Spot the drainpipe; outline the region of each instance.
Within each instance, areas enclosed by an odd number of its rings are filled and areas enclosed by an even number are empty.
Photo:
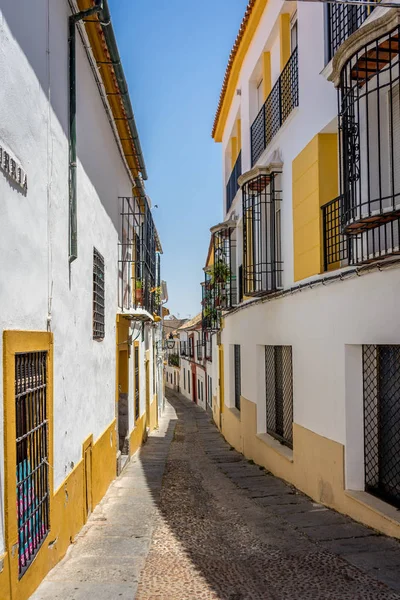
[[[69,262],[72,263],[78,257],[77,238],[77,163],[76,140],[76,23],[81,20],[92,15],[100,12],[103,7],[103,0],[95,0],[95,6],[88,10],[77,13],[69,17],[69,37],[68,41],[69,47]]]

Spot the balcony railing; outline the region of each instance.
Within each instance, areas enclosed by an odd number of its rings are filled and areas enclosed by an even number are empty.
[[[349,5],[334,3],[325,5],[326,33],[326,64],[330,61],[343,42],[358,29],[370,14],[374,7],[358,5]]]
[[[229,310],[237,304],[237,281],[236,272],[237,268],[236,259],[236,228],[228,225],[230,224],[224,224],[213,232],[212,237],[212,242],[214,262],[206,274],[205,281],[202,285],[202,291],[203,295],[202,302],[202,322],[203,332],[208,331],[216,331],[220,329],[221,319],[223,311]]]
[[[350,235],[343,233],[343,222],[344,204],[343,197],[341,196],[322,206],[323,245],[324,253],[324,271],[328,271],[351,265],[358,265],[380,259],[400,252],[399,244],[400,236],[400,219],[392,220],[370,229],[362,231],[355,235]]]
[[[157,250],[156,231],[150,208],[146,203],[142,207],[136,197],[124,197],[119,199],[121,204],[121,227],[119,247],[119,306],[125,309],[142,308],[152,314],[158,314],[160,307],[161,295],[159,254]]]
[[[170,354],[168,357],[168,364],[169,366],[178,367],[180,366],[180,358],[179,354],[175,353],[174,354]]]
[[[296,47],[289,59],[261,109],[251,127],[251,154],[252,166],[254,166],[258,159],[277,133],[294,108],[298,106],[299,102],[298,73],[298,52]]]
[[[239,188],[238,179],[242,173],[241,151],[240,151],[235,163],[226,188],[226,212],[228,212],[236,195]]]

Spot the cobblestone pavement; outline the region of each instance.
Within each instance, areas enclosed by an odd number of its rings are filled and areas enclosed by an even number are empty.
[[[196,600],[209,599],[232,600],[400,600],[400,544],[315,503],[247,460],[229,447],[210,420],[210,416],[178,394],[170,393],[169,400],[175,409],[178,419],[166,466],[158,507],[158,518],[136,596],[137,600]]]
[[[152,432],[147,442],[135,455],[124,469],[120,477],[115,480],[62,561],[49,574],[30,600],[134,600],[140,576],[150,547],[153,530],[158,517],[157,505],[159,498],[166,461],[174,430],[176,413],[168,404],[164,415],[160,421],[159,430]]]

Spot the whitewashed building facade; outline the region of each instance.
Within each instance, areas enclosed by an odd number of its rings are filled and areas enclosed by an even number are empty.
[[[399,166],[399,11],[395,9],[324,5],[316,3],[252,0],[249,5],[229,61],[212,135],[222,145],[224,222],[213,228],[203,287],[203,328],[218,337],[218,389],[215,419],[227,440],[247,456],[319,501],[387,533],[400,537],[400,525],[396,509],[400,502],[399,416],[400,412],[400,333],[396,311],[400,282],[398,266],[400,205],[396,171]]]
[[[59,561],[116,474],[121,454],[133,454],[157,420],[163,397],[162,333],[158,314],[160,245],[143,183],[147,175],[106,1],[38,0],[28,13],[24,1],[4,0],[0,7],[0,316],[2,365],[0,372],[0,595],[3,600],[28,598],[46,574]]]

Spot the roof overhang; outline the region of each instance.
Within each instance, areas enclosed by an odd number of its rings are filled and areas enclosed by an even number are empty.
[[[267,4],[268,0],[249,0],[236,40],[230,54],[221,91],[212,131],[212,137],[217,142],[222,142],[224,132],[231,105],[236,91],[241,69],[246,56]]]

